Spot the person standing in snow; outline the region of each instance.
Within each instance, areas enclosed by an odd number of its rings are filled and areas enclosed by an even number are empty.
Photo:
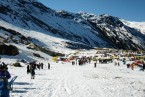
[[[126,68],[130,68],[130,64],[125,65],[128,67]]]
[[[97,65],[97,64],[95,61],[94,66],[95,69]]]
[[[72,61],[72,65],[75,65],[75,63],[76,62]]]
[[[126,63],[126,59],[124,57],[123,62],[124,66]]]
[[[145,69],[145,63],[144,61],[142,68],[143,72]]]
[[[40,63],[39,64],[38,62],[37,67],[40,71]]]
[[[114,66],[117,66],[117,59],[114,59]]]
[[[31,79],[34,79],[35,77],[35,66],[34,65],[36,64],[31,64],[30,67]]]
[[[131,69],[134,70],[134,64],[132,63],[131,65]]]
[[[45,64],[41,63],[40,67],[41,65],[41,69],[43,69],[43,65]]]
[[[31,73],[30,72],[30,65],[28,63],[27,68],[27,74]]]
[[[0,65],[0,78],[2,78],[6,84],[7,89],[11,90],[11,88],[8,82],[8,79],[12,78],[11,77],[10,73],[9,72],[7,67]]]
[[[50,63],[48,63],[48,69],[50,69]]]
[[[120,65],[119,60],[117,63],[119,67]]]

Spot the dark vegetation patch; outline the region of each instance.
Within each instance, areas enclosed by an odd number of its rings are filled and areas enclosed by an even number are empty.
[[[18,49],[16,46],[12,45],[1,44],[0,47],[0,54],[3,55],[7,55],[14,56],[19,54],[19,50]]]

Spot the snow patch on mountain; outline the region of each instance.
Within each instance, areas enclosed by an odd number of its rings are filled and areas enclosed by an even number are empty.
[[[145,22],[135,22],[122,20],[123,23],[128,26],[132,28],[134,28],[141,32],[143,33],[141,34],[145,34]]]

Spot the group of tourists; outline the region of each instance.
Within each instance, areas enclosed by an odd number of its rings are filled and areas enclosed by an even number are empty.
[[[143,71],[145,70],[145,62],[140,63],[142,64],[137,64],[133,63],[129,64],[130,63],[126,64],[127,68],[131,68],[133,71],[135,67],[138,66],[142,72]]]
[[[87,63],[90,63],[92,59],[91,57],[82,56],[81,58],[76,58],[76,61],[73,61],[72,64],[73,66],[76,62],[76,66],[78,64],[79,65],[83,65]]]
[[[35,77],[35,70],[38,70],[43,69],[44,65],[43,63],[38,63],[35,61],[28,63],[27,66],[27,74],[31,73],[29,74],[31,74],[31,79],[34,79]],[[50,69],[50,63],[48,63],[48,69]]]
[[[133,64],[128,64],[127,62],[127,58],[126,60],[127,56],[125,59],[125,57],[122,59],[119,58],[119,57],[112,59],[114,58],[107,58],[109,59],[101,58],[95,59],[97,58],[93,59],[95,58],[91,56],[90,57],[82,56],[84,57],[79,57],[74,59],[74,60],[71,61],[73,66],[74,65],[77,64],[75,65],[79,64],[77,65],[83,65],[87,63],[91,63],[89,62],[94,61],[94,68],[98,67],[97,66],[97,63],[102,63],[100,64],[105,63],[105,64],[108,63],[113,63],[114,61],[114,66],[120,66],[122,63],[122,65],[126,65],[128,67],[126,68],[131,68],[131,70],[134,70],[135,66],[139,67],[141,71],[144,71],[145,69],[145,62],[141,62],[143,63],[139,65],[136,65],[132,63]]]

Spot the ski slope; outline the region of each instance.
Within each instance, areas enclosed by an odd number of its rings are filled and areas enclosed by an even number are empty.
[[[45,63],[44,69],[39,70],[35,70],[36,75],[35,79],[31,79],[30,74],[26,74],[26,66],[19,68],[21,67],[15,67],[9,66],[9,70],[12,75],[12,77],[17,75],[19,77],[15,80],[14,85],[13,84],[14,89],[10,94],[11,97],[144,97],[145,95],[145,72],[141,71],[137,68],[135,70],[127,69],[125,65],[123,65],[120,61],[121,66],[114,66],[114,63],[106,64],[100,64],[98,63],[96,68],[93,67],[93,61],[92,63],[81,66],[77,65],[71,65],[71,63],[60,63],[48,62],[52,65],[50,70],[47,69],[47,65],[48,61],[44,61]]]

